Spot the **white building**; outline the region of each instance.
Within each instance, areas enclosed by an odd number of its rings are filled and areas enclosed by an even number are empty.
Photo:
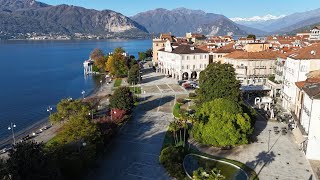
[[[320,26],[318,26],[314,27],[311,31],[311,32],[309,36],[309,40],[312,41],[316,41],[320,40]]]
[[[297,118],[296,121],[296,127],[293,132],[297,141],[300,145],[301,149],[305,152],[307,158],[314,160],[320,160],[320,132],[319,130],[320,124],[320,76],[317,78],[309,78],[305,81],[295,83],[298,90],[298,94],[295,114]]]
[[[303,48],[300,49],[294,52],[288,56],[285,62],[284,70],[283,74],[284,76],[283,85],[283,89],[282,94],[283,98],[282,105],[284,109],[287,109],[291,111],[294,111],[294,107],[296,99],[297,90],[295,84],[295,82],[302,81],[306,80],[307,78],[306,74],[311,71],[315,70],[320,69],[320,44],[313,44],[313,45]]]
[[[168,40],[165,45],[165,48],[158,51],[158,71],[162,73],[167,75],[171,75],[173,78],[181,80],[182,79],[187,79],[191,78],[194,79],[198,79],[200,72],[206,68],[209,63],[209,54],[208,52],[195,47],[190,45],[180,45],[174,48]]]
[[[232,64],[235,69],[237,79],[239,80],[242,85],[265,85],[266,81],[267,81],[268,77],[275,74],[275,63],[278,52],[267,51],[261,52],[250,52],[238,51],[234,51],[224,57],[224,62],[227,63]]]

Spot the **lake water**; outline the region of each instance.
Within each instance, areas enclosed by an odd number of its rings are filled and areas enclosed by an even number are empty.
[[[12,122],[16,124],[15,132],[19,132],[48,117],[47,107],[56,105],[60,99],[69,97],[78,98],[82,96],[81,91],[91,92],[99,85],[100,77],[95,78],[89,77],[84,79],[83,68],[83,61],[87,59],[91,51],[95,48],[99,48],[103,49],[105,53],[113,51],[117,47],[123,47],[131,55],[138,57],[138,52],[147,50],[152,47],[152,40],[113,40],[83,41],[0,41],[0,60],[1,64],[0,73],[1,80],[0,85],[0,141],[12,135],[7,126]]]

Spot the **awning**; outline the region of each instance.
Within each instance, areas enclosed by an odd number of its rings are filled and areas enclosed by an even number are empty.
[[[307,138],[304,136],[302,134],[299,128],[297,126],[294,130],[293,128],[293,131],[292,131],[297,143],[300,144],[304,142]]]

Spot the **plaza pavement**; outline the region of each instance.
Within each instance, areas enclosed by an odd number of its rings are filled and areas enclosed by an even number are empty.
[[[237,147],[231,150],[218,150],[220,149],[204,146],[193,142],[191,143],[200,150],[209,154],[239,161],[254,169],[258,175],[260,180],[307,180],[316,179],[313,174],[312,169],[303,152],[300,151],[290,130],[287,135],[275,134],[273,128],[274,126],[285,127],[285,124],[274,122],[268,122],[260,119],[256,124],[255,134],[257,139],[254,143]]]
[[[181,87],[177,85],[177,81],[169,78],[166,78],[162,75],[151,72],[145,74],[141,87],[145,93],[141,95],[142,101],[134,110],[132,119],[123,126],[119,133],[110,143],[108,149],[100,163],[99,168],[90,173],[88,179],[99,179],[103,180],[108,179],[118,180],[153,179],[153,180],[158,179],[160,180],[171,179],[159,162],[159,157],[164,137],[170,123],[173,119],[172,110],[175,100],[177,94],[185,94],[189,93]]]

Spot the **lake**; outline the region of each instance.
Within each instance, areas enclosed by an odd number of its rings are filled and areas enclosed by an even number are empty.
[[[79,40],[77,41],[0,41],[0,60],[2,68],[0,70],[1,81],[0,92],[0,141],[10,137],[11,133],[8,129],[9,124],[12,122],[16,124],[15,132],[23,131],[38,122],[43,121],[48,117],[47,107],[56,105],[60,99],[69,97],[78,98],[82,96],[80,91],[85,90],[87,95],[99,86],[100,77],[89,77],[85,78],[83,72],[83,61],[88,59],[90,52],[95,48],[101,48],[106,53],[113,51],[116,47],[120,47],[124,48],[126,52],[138,58],[138,52],[152,48],[152,40]]]

